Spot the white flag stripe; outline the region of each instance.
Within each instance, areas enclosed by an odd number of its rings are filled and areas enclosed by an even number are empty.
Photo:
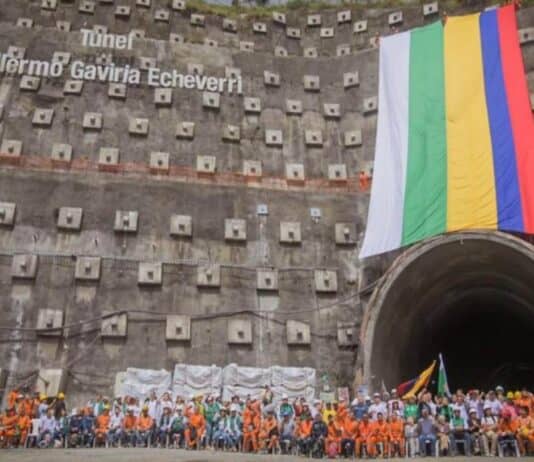
[[[400,247],[402,237],[404,206],[404,197],[407,165],[408,145],[409,91],[410,32],[405,32],[380,39],[379,70],[379,101],[375,156],[371,194],[365,238],[360,253],[360,258],[382,253]]]

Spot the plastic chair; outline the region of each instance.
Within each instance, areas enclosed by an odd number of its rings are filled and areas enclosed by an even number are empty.
[[[40,430],[40,420],[38,419],[33,419],[32,418],[31,423],[30,431],[27,436],[24,445],[25,448],[28,448],[30,440],[36,444],[39,438]]]
[[[516,457],[520,457],[520,453],[516,438],[510,437],[509,438],[499,439],[497,444],[498,450],[498,456],[503,458],[505,454],[505,450],[507,446],[512,448],[515,451]]]

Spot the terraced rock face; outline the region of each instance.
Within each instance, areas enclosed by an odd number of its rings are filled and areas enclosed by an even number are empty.
[[[440,19],[432,7],[415,6],[400,10],[343,9],[314,12],[294,11],[261,17],[223,18],[193,11],[181,1],[0,1],[0,220],[0,325],[22,329],[1,331],[0,353],[1,385],[31,384],[54,368],[62,370],[63,386],[72,400],[84,399],[97,391],[112,393],[116,373],[129,366],[172,369],[173,363],[312,366],[334,386],[349,386],[354,380],[362,315],[374,284],[391,262],[394,255],[360,262],[356,255],[365,228],[376,122],[378,36]],[[518,13],[529,85],[534,92],[534,48],[530,37],[534,11],[531,7]],[[189,335],[167,338],[167,316],[182,315],[191,321]],[[251,341],[231,343],[230,319],[240,319],[251,328]],[[116,322],[102,316],[120,311]]]

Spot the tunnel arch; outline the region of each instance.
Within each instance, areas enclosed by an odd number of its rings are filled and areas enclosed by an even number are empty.
[[[384,381],[387,387],[392,387],[415,376],[442,351],[446,360],[451,388],[473,386],[485,388],[499,384],[515,388],[521,385],[533,386],[534,379],[534,246],[519,238],[506,233],[485,231],[471,231],[438,236],[413,246],[398,256],[381,279],[370,299],[362,322],[359,360],[356,378],[375,389]]]

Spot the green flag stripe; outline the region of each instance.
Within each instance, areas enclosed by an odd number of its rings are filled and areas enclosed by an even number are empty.
[[[408,156],[405,194],[402,245],[409,244],[429,236],[446,231],[447,203],[447,169],[444,70],[443,29],[441,21],[429,26],[414,30],[411,34],[410,59]]]

